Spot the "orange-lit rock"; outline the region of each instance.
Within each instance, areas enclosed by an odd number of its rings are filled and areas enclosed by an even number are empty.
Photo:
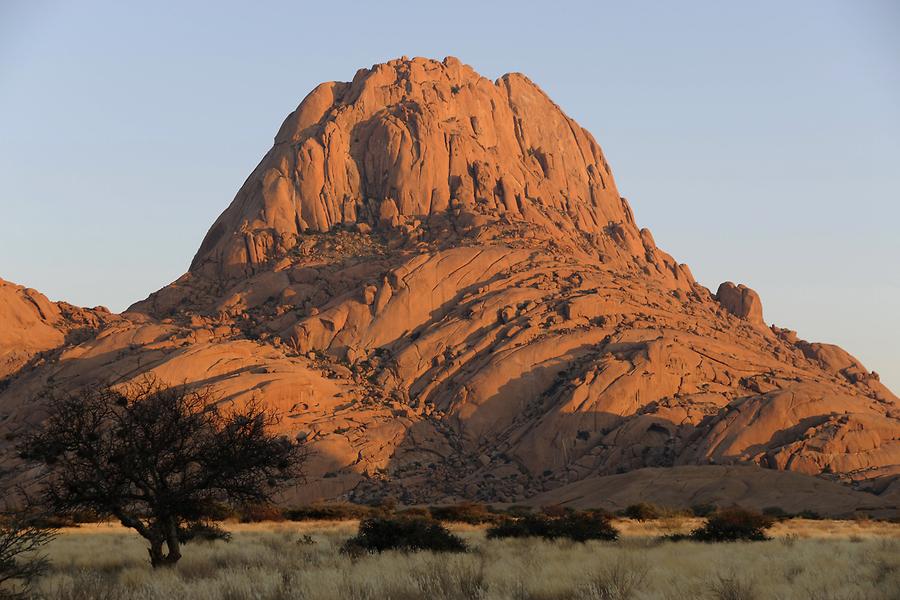
[[[855,359],[837,347],[800,341],[792,331],[764,326],[761,301],[751,289],[725,282],[714,296],[636,224],[598,144],[526,77],[513,73],[491,83],[457,60],[398,60],[359,71],[351,83],[322,83],[285,120],[271,149],[209,231],[186,274],[118,317],[85,310],[77,317],[95,324],[80,337],[68,336],[75,318],[40,296],[13,286],[0,286],[0,351],[13,358],[0,392],[0,451],[10,454],[15,438],[42,418],[32,399],[49,381],[70,387],[99,377],[121,383],[150,373],[169,381],[211,386],[225,402],[258,396],[284,413],[283,432],[305,438],[315,453],[308,483],[291,491],[289,501],[342,497],[357,501],[392,495],[405,502],[436,502],[449,499],[520,502],[622,484],[622,498],[653,481],[654,467],[674,468],[660,497],[670,500],[736,472],[721,465],[750,465],[734,482],[761,502],[768,482],[794,482],[820,477],[796,486],[795,505],[812,489],[824,511],[890,505],[891,499],[853,489],[895,490],[900,468],[900,416],[896,397]],[[679,472],[691,481],[682,489],[671,481]],[[53,349],[40,364],[26,363],[39,352]]]

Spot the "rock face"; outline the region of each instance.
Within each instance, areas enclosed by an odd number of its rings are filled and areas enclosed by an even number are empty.
[[[737,286],[731,282],[725,282],[720,285],[716,294],[716,300],[730,313],[758,325],[765,327],[763,319],[761,300],[755,291],[741,284]]]
[[[727,282],[714,294],[694,281],[689,269],[658,248],[648,230],[638,228],[597,143],[523,75],[511,74],[490,82],[456,59],[401,59],[358,72],[351,83],[322,83],[286,119],[269,151],[206,236],[187,274],[119,316],[107,316],[83,339],[66,339],[51,308],[33,314],[16,291],[18,323],[3,347],[18,348],[28,322],[45,333],[35,348],[55,348],[43,363],[23,366],[3,379],[0,425],[12,440],[42,417],[30,399],[49,381],[73,387],[97,377],[126,381],[151,373],[168,381],[211,385],[229,402],[259,396],[285,413],[284,431],[307,440],[315,454],[309,483],[293,490],[286,503],[338,497],[362,501],[390,495],[409,503],[460,499],[525,502],[621,481],[632,489],[659,466],[690,474],[693,488],[736,471],[708,465],[750,465],[736,480],[790,482],[809,475],[834,481],[810,483],[835,511],[888,506],[889,498],[854,490],[895,490],[900,468],[900,419],[896,397],[853,357],[836,347],[804,342],[789,330],[765,326],[758,294]]]
[[[117,318],[103,308],[83,309],[61,302],[52,302],[35,290],[10,283],[0,279],[0,381],[8,375],[15,373],[32,360],[40,360],[43,353],[91,336],[93,330]]]
[[[0,280],[0,322],[3,326],[0,330],[0,376],[15,372],[38,352],[61,346],[64,341],[64,333],[56,327],[63,320],[58,307],[34,290],[25,288]]]
[[[330,82],[318,86],[284,122],[270,151],[248,179],[233,202],[211,228],[193,262],[192,272],[207,267],[229,274],[250,272],[252,268],[298,245],[304,234],[363,224],[375,228],[394,227],[407,222],[458,211],[477,224],[480,215],[537,224],[565,237],[596,236],[612,225],[630,223],[630,210],[618,196],[608,164],[593,137],[570,119],[536,86],[521,74],[508,74],[493,83],[451,57],[441,63],[427,60],[395,61],[359,71],[351,83]]]

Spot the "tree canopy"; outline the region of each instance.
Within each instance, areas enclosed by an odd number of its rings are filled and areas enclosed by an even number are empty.
[[[48,469],[43,495],[48,506],[60,513],[86,510],[113,517],[148,540],[151,563],[154,567],[173,564],[181,558],[181,547],[223,504],[268,503],[280,486],[300,477],[307,453],[303,445],[284,436],[276,436],[271,429],[280,419],[256,400],[244,404],[220,403],[208,389],[194,389],[183,385],[170,387],[150,378],[127,386],[91,385],[70,393],[47,392],[49,415],[42,429],[27,438],[22,447],[22,456],[46,464]]]

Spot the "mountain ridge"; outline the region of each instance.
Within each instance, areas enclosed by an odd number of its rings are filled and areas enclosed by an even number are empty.
[[[3,427],[12,441],[42,418],[29,401],[46,384],[76,386],[100,377],[120,383],[151,374],[171,383],[210,385],[228,402],[259,396],[286,415],[283,432],[306,439],[315,453],[309,482],[291,491],[286,501],[341,498],[365,502],[391,495],[408,504],[458,498],[494,502],[519,502],[550,497],[557,491],[659,467],[681,469],[706,465],[748,465],[767,470],[759,481],[791,481],[769,472],[790,471],[870,492],[854,505],[842,489],[833,493],[835,512],[874,505],[889,511],[900,466],[900,417],[895,396],[855,358],[836,346],[804,342],[791,331],[765,325],[761,298],[748,287],[725,282],[713,293],[695,281],[688,268],[657,247],[650,231],[638,227],[599,145],[525,76],[507,75],[492,83],[455,59],[436,60],[401,59],[360,70],[351,82],[322,83],[283,121],[274,144],[206,235],[185,275],[117,316],[87,311],[93,325],[76,339],[60,335],[19,355],[0,392]],[[1,290],[21,315],[22,293]]]

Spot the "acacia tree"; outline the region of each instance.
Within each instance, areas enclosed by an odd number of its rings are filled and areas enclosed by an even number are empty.
[[[300,477],[307,454],[303,445],[272,433],[272,428],[280,419],[255,400],[240,406],[220,407],[209,390],[190,389],[186,386],[168,387],[150,378],[123,388],[100,385],[87,386],[73,393],[46,393],[50,414],[42,430],[28,437],[21,447],[23,457],[44,463],[49,468],[43,494],[46,505],[60,513],[90,510],[101,516],[114,517],[123,525],[135,530],[148,541],[151,566],[173,565],[181,558],[181,545],[203,527],[221,504],[268,503],[281,485]]]

